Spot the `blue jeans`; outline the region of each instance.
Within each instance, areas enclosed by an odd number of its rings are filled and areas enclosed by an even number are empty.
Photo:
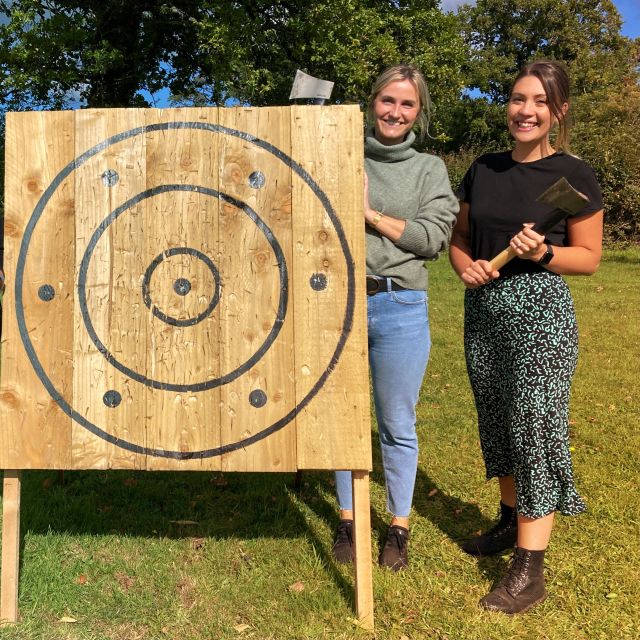
[[[415,426],[416,420],[415,409],[430,351],[430,336],[426,292],[416,290],[388,291],[367,297],[369,359],[387,493],[387,509],[392,515],[404,517],[410,514],[418,461],[418,443]],[[336,488],[340,509],[352,510],[351,471],[337,471],[336,476]]]

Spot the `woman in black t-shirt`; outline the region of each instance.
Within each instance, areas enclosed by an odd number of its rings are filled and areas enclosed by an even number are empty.
[[[569,82],[565,69],[558,63],[540,60],[527,65],[516,78],[508,104],[508,126],[515,143],[511,152],[488,154],[477,159],[468,170],[458,193],[462,205],[451,243],[450,257],[453,268],[465,285],[465,358],[477,408],[481,444],[488,478],[498,477],[501,500],[499,522],[491,530],[462,544],[465,551],[475,556],[493,555],[516,545],[509,571],[495,589],[479,601],[483,608],[511,613],[524,612],[546,597],[543,572],[544,554],[550,538],[555,510],[570,516],[586,509],[574,485],[568,434],[568,407],[570,386],[577,360],[577,331],[571,295],[561,275],[590,275],[597,269],[601,255],[603,210],[601,193],[591,167],[568,153],[567,114]],[[575,215],[556,225],[543,237],[532,228],[554,208],[535,199],[562,176],[591,201]],[[488,262],[509,245],[518,256],[498,272]],[[559,130],[553,147],[549,135],[556,125]]]

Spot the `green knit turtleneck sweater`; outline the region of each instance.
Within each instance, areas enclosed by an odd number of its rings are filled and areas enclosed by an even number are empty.
[[[424,265],[425,259],[433,259],[447,247],[458,210],[458,202],[451,189],[447,171],[441,158],[425,153],[420,153],[411,147],[416,137],[412,131],[403,142],[397,145],[387,146],[377,141],[371,128],[365,138],[365,169],[368,177],[370,206],[376,211],[406,220],[405,231],[395,243],[367,225],[367,273],[391,278],[406,289],[427,290],[428,275]]]

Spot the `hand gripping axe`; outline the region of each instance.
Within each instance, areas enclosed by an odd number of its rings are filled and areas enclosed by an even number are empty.
[[[567,217],[576,213],[589,203],[589,199],[585,195],[574,189],[566,179],[563,177],[558,180],[536,199],[536,201],[551,204],[556,207],[549,215],[547,219],[535,225],[532,229],[542,235],[546,235],[555,225]],[[491,260],[490,265],[493,270],[498,270],[517,255],[513,249],[509,246]]]

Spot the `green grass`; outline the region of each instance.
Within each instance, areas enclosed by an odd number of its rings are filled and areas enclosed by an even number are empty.
[[[284,639],[373,637],[354,624],[352,570],[333,564],[329,553],[336,516],[330,473],[304,473],[302,491],[294,491],[292,474],[129,473],[67,472],[62,485],[56,472],[23,473],[20,625],[0,628],[0,639],[203,640],[234,638]],[[581,359],[572,394],[571,423],[576,479],[590,510],[577,518],[559,517],[547,559],[548,600],[526,615],[513,618],[479,611],[477,601],[502,574],[509,556],[476,561],[460,551],[459,542],[472,532],[485,527],[496,514],[497,488],[484,480],[472,402],[462,354],[462,290],[444,258],[431,266],[430,308],[434,346],[419,405],[420,460],[412,528],[411,569],[399,576],[374,568],[376,638],[394,640],[619,639],[640,638],[638,569],[640,562],[638,391],[640,328],[639,250],[610,251],[594,277],[568,279],[576,300],[581,335]],[[385,531],[384,491],[378,448],[374,447],[374,470],[371,487],[374,546]],[[66,615],[76,623],[58,622]]]

